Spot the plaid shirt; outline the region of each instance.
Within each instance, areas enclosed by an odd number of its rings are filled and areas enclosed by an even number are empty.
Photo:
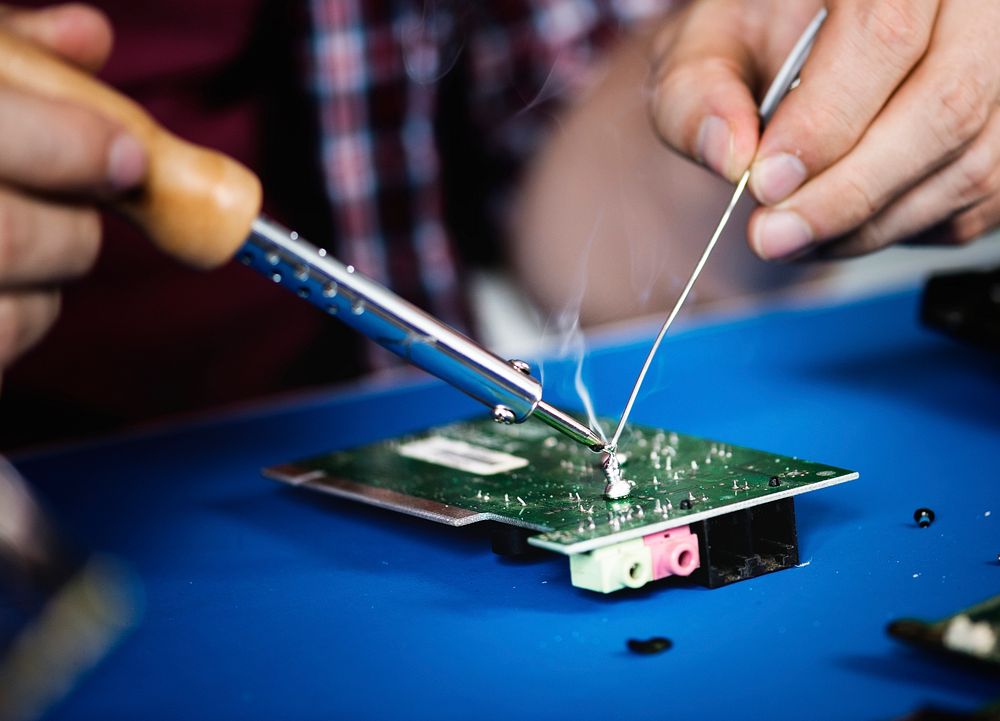
[[[613,39],[622,25],[667,9],[668,0],[311,0],[313,28],[311,84],[321,112],[323,168],[341,259],[391,287],[445,321],[461,327],[464,318],[455,245],[444,220],[442,149],[437,136],[442,82],[462,63],[463,93],[474,135],[483,145],[478,150],[512,171],[505,180],[510,183],[520,162],[532,153],[553,117],[553,106],[570,97],[584,85],[599,49]],[[502,186],[489,189],[502,195]]]

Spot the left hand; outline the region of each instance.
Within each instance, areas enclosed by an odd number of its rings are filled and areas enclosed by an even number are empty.
[[[668,144],[733,181],[752,163],[751,190],[763,206],[752,215],[747,233],[753,250],[764,259],[796,257],[810,251],[829,256],[858,255],[901,241],[965,243],[1000,225],[1000,3],[977,0],[828,0],[829,16],[801,73],[801,85],[785,98],[765,132],[759,136],[755,97],[765,88],[820,3],[777,0],[698,0],[679,18],[657,50],[652,112],[657,131]]]

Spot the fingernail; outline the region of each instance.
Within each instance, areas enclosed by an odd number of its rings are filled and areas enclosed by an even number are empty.
[[[119,191],[129,189],[137,185],[144,178],[147,168],[147,156],[143,147],[135,137],[128,133],[123,132],[116,136],[110,145],[107,168],[108,180],[113,190]]]
[[[775,210],[762,213],[755,222],[751,231],[751,242],[757,255],[768,260],[786,258],[808,247],[813,242],[813,234],[809,226],[797,213],[787,210]]]
[[[717,116],[707,116],[700,125],[697,141],[697,148],[698,160],[720,175],[728,178],[728,172],[731,162],[733,137],[728,123],[723,119]]]
[[[791,154],[781,153],[756,162],[751,170],[751,184],[753,192],[759,201],[767,205],[775,204],[781,202],[794,192],[805,180],[807,172],[805,166],[799,158]]]

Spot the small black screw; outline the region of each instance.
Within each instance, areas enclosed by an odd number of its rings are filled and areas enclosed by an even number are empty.
[[[679,504],[680,508],[683,510],[688,510],[692,508],[692,503],[690,499],[682,499]]]
[[[635,639],[628,639],[626,644],[628,649],[634,653],[644,655],[651,655],[661,653],[671,648],[673,644],[669,639],[662,637],[653,637],[645,640]]]
[[[917,523],[919,527],[924,528],[928,527],[935,521],[935,514],[933,510],[928,508],[918,508],[913,515],[914,521]]]
[[[771,487],[776,487],[781,485],[781,479],[777,476],[772,476],[769,480],[768,485]]]

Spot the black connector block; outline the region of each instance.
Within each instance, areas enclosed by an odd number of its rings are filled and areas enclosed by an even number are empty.
[[[787,498],[705,520],[692,525],[692,530],[698,535],[701,565],[691,576],[692,580],[709,588],[716,588],[798,565],[799,558],[793,498]]]
[[[528,544],[528,538],[537,534],[537,531],[495,522],[491,522],[489,527],[492,550],[496,555],[511,559],[521,559],[538,554],[540,550]]]

